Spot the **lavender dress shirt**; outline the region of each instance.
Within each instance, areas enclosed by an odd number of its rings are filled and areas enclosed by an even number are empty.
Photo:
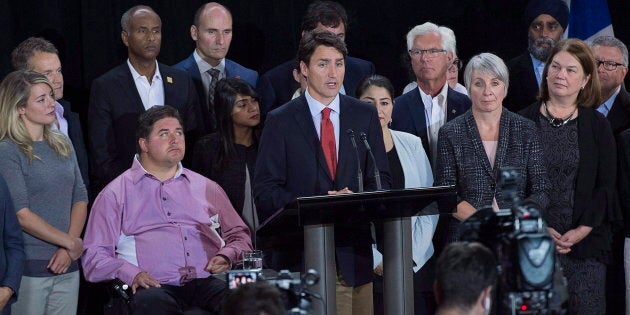
[[[145,271],[162,284],[181,285],[182,270],[187,270],[193,278],[204,278],[211,275],[204,269],[212,256],[223,255],[233,263],[240,260],[242,251],[251,249],[251,240],[248,228],[233,208],[222,188],[213,181],[180,166],[180,172],[173,178],[162,182],[144,170],[136,157],[131,168],[111,182],[97,197],[92,208],[85,233],[84,244],[86,250],[82,259],[86,280],[96,282],[118,278],[130,285],[138,273]]]

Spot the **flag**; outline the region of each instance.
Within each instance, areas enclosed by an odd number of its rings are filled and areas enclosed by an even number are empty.
[[[579,38],[589,43],[598,36],[614,36],[613,28],[611,22],[611,18],[606,0],[566,0],[570,10],[567,32],[569,38]]]

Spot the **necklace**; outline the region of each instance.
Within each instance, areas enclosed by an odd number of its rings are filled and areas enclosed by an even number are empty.
[[[577,109],[577,105],[574,109],[566,118],[557,118],[552,115],[548,110],[546,102],[542,102],[545,110],[545,117],[548,121],[551,126],[555,128],[558,128],[563,126],[569,122],[575,113]]]

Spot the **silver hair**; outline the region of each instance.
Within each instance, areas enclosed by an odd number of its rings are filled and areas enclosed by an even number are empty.
[[[464,82],[470,96],[472,76],[473,71],[476,71],[489,74],[496,77],[500,81],[504,83],[504,90],[507,95],[509,84],[509,73],[506,65],[501,58],[491,53],[481,53],[471,58],[465,69],[464,76]]]
[[[407,49],[410,50],[413,48],[413,43],[416,37],[430,33],[435,33],[439,35],[441,39],[441,44],[442,48],[450,52],[456,53],[456,39],[454,33],[450,28],[443,26],[439,26],[431,22],[427,22],[416,26],[408,32],[406,36],[407,44]]]
[[[616,38],[612,36],[600,36],[595,38],[591,44],[591,48],[595,46],[614,47],[618,48],[621,52],[624,66],[628,66],[628,50],[626,46],[623,42]]]

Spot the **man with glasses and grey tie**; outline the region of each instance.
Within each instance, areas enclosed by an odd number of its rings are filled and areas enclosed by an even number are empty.
[[[213,132],[216,128],[213,103],[215,86],[218,80],[228,77],[242,78],[255,88],[258,80],[258,73],[231,60],[225,58],[229,50],[233,34],[231,12],[224,6],[214,1],[203,5],[196,11],[193,24],[190,28],[190,35],[196,43],[196,48],[190,56],[172,67],[187,72],[192,78],[197,89],[202,109],[202,122],[206,133]]]

